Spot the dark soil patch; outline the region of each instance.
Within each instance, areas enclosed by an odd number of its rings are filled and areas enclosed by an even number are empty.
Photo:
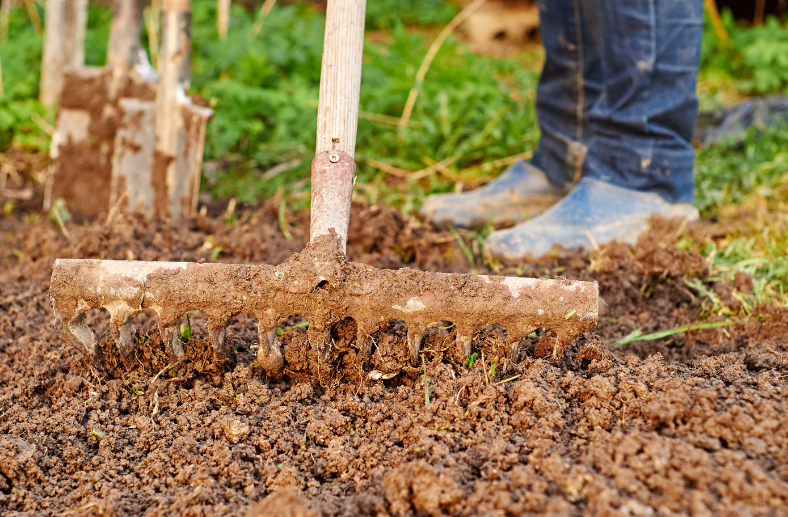
[[[659,515],[784,515],[788,502],[788,309],[757,306],[748,322],[613,349],[613,342],[638,327],[646,333],[694,322],[709,311],[705,299],[683,282],[706,272],[702,257],[672,246],[685,230],[672,221],[654,220],[654,228],[633,248],[614,244],[590,254],[565,249],[536,263],[519,265],[518,273],[599,281],[603,300],[598,331],[577,340],[556,363],[543,358],[552,336],[543,330],[524,342],[515,355],[500,350],[504,329],[488,328],[474,340],[480,355],[470,367],[447,351],[454,337],[450,322],[442,322],[426,337],[423,365],[401,369],[405,329],[394,320],[373,335],[377,348],[364,370],[341,378],[317,379],[308,367],[310,361],[297,314],[281,325],[285,356],[292,369],[275,382],[253,364],[258,340],[255,318],[240,314],[227,331],[235,360],[222,370],[211,363],[202,314],[190,317],[191,334],[185,359],[175,364],[167,355],[152,315],[138,315],[136,337],[142,344],[132,357],[122,358],[108,338],[106,314],[90,315],[99,335],[107,370],[96,369],[77,351],[67,346],[50,310],[47,292],[54,257],[198,261],[219,252],[216,260],[241,263],[279,263],[303,247],[309,214],[288,214],[294,239],[286,241],[278,227],[278,204],[255,210],[240,211],[231,226],[218,219],[198,218],[175,227],[128,218],[82,226],[69,225],[71,242],[49,222],[26,223],[17,215],[0,221],[0,515],[288,515]],[[383,207],[353,206],[349,259],[385,268],[408,267],[467,273],[467,262],[452,238]],[[331,331],[340,354],[334,359],[352,364],[354,321],[345,321]],[[724,301],[726,289],[747,290],[746,277],[731,286],[712,286]],[[367,376],[373,368],[383,375],[376,381]]]

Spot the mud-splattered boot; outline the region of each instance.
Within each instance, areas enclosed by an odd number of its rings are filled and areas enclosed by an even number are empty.
[[[551,185],[544,172],[527,162],[522,161],[515,164],[493,181],[474,191],[452,194],[438,194],[427,197],[420,210],[420,214],[434,224],[442,227],[451,226],[468,229],[478,228],[490,221],[497,227],[511,225],[523,221],[540,213],[558,201],[567,192]]]
[[[691,203],[670,203],[658,194],[627,189],[587,177],[580,180],[578,184],[567,196],[537,217],[509,229],[493,232],[488,238],[485,245],[485,254],[507,263],[518,261],[529,254],[533,257],[539,257],[550,251],[553,244],[559,244],[566,248],[581,246],[589,249],[594,241],[600,245],[615,239],[632,244],[647,227],[651,215],[655,213],[667,218],[684,217],[691,221],[698,218],[698,210]]]

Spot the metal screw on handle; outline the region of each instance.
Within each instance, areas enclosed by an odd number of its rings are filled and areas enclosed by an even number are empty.
[[[332,151],[329,155],[329,161],[333,163],[338,163],[340,159],[340,155],[336,152],[334,152]]]

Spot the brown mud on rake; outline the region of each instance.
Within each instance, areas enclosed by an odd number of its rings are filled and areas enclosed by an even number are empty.
[[[448,350],[448,357],[461,362],[471,354],[472,338],[491,323],[505,327],[508,345],[514,349],[525,336],[540,327],[549,327],[557,336],[555,354],[559,354],[572,339],[596,327],[598,286],[593,282],[423,272],[411,269],[385,270],[347,261],[334,232],[311,242],[304,250],[278,266],[60,259],[56,262],[50,291],[54,308],[62,319],[66,339],[100,365],[96,338],[84,320],[89,308],[102,307],[110,313],[110,330],[124,356],[129,356],[138,345],[130,320],[140,311],[150,308],[159,315],[159,329],[172,357],[181,358],[184,353],[179,326],[189,312],[199,310],[207,316],[210,341],[217,363],[223,364],[231,353],[224,341],[226,327],[237,314],[254,313],[259,323],[258,362],[270,376],[280,376],[286,365],[275,327],[289,315],[300,314],[309,319],[308,345],[317,351],[318,361],[329,370],[332,351],[331,327],[347,317],[356,321],[357,335],[354,343],[363,364],[373,352],[372,335],[386,322],[397,318],[407,323],[407,356],[412,366],[418,365],[424,333],[440,321],[452,321],[457,329],[454,350]]]
[[[392,320],[400,319],[407,324],[406,350],[386,350],[395,357],[383,357],[385,364],[397,364],[396,358],[403,358],[402,369],[418,365],[424,333],[438,322],[450,321],[457,327],[453,350],[446,351],[449,358],[462,361],[470,354],[474,336],[492,323],[504,326],[510,349],[515,349],[522,338],[537,328],[549,327],[554,335],[552,355],[557,356],[572,339],[597,327],[598,285],[594,282],[432,273],[408,269],[382,270],[346,260],[345,251],[355,170],[354,158],[364,31],[365,0],[336,0],[328,4],[317,125],[317,150],[311,171],[312,184],[310,242],[304,250],[278,266],[58,259],[54,264],[50,292],[53,309],[61,318],[67,340],[98,364],[102,363],[95,336],[86,323],[87,310],[102,307],[111,314],[110,330],[126,358],[136,349],[131,320],[142,309],[152,309],[159,315],[159,329],[171,356],[179,359],[184,353],[179,326],[189,312],[197,310],[207,315],[209,336],[217,364],[226,364],[230,353],[225,343],[226,328],[236,314],[251,313],[258,318],[260,343],[257,360],[271,377],[284,374],[287,362],[274,328],[291,315],[303,315],[309,320],[308,344],[317,358],[317,373],[330,372],[333,355],[332,326],[348,317],[356,321],[356,360],[362,368],[375,350],[371,335]]]

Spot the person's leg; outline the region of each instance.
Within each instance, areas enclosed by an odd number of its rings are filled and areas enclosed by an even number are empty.
[[[599,24],[592,8],[595,0],[538,0],[540,15],[540,26],[546,54],[546,59],[537,90],[536,108],[541,132],[541,138],[532,162],[519,162],[484,187],[467,193],[434,195],[427,198],[420,209],[421,215],[437,224],[466,228],[480,227],[490,220],[496,225],[511,225],[537,215],[559,200],[578,179],[586,152],[586,143],[591,133],[587,113],[600,94],[602,86],[600,57]]]
[[[603,24],[607,29],[603,41],[604,94],[589,112],[589,120],[594,134],[589,143],[585,169],[587,176],[630,189],[658,193],[670,202],[692,202],[694,198],[692,173],[695,153],[691,143],[697,112],[696,82],[699,64],[703,14],[703,0],[605,0],[598,3]]]
[[[602,93],[604,79],[600,56],[601,46],[600,21],[598,17],[596,0],[538,0],[542,37],[546,58],[536,95],[536,109],[541,135],[532,163],[545,172],[553,185],[567,189],[572,187],[581,177],[589,139],[593,135],[587,114]]]
[[[602,68],[605,79],[603,92],[590,111],[588,119],[591,132],[583,168],[583,177],[573,192],[538,217],[508,230],[493,233],[487,240],[487,251],[494,256],[513,261],[528,254],[539,256],[547,252],[555,242],[566,247],[583,246],[615,239],[632,243],[646,227],[651,213],[660,213],[667,216],[697,217],[697,210],[690,204],[693,199],[692,173],[694,154],[690,141],[697,112],[696,81],[699,63],[703,0],[605,0],[598,3],[602,34]]]

